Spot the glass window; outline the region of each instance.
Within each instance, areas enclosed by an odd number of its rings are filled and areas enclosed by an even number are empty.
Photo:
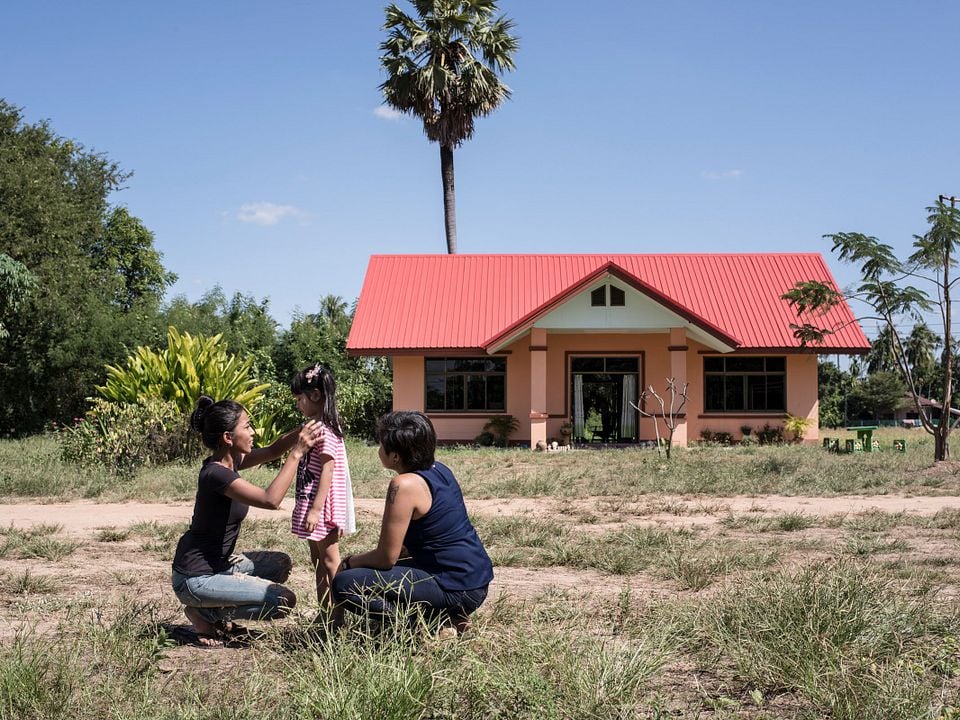
[[[739,412],[750,411],[767,412],[784,411],[786,406],[785,357],[773,357],[713,356],[704,358],[704,411],[709,412]]]
[[[591,306],[597,307],[600,306],[606,306],[606,285],[596,289],[591,292]]]
[[[617,287],[610,285],[610,305],[616,307],[621,307],[625,306],[625,291]]]
[[[574,373],[602,373],[604,370],[604,358],[600,357],[577,357],[572,359],[571,364],[571,371]]]
[[[506,357],[479,357],[475,358],[425,358],[425,409],[430,412],[445,411],[453,412],[473,411],[480,412],[505,410],[506,382]]]
[[[614,357],[576,357],[571,360],[571,372],[576,373],[639,373],[639,357]]]
[[[634,373],[639,371],[639,359],[636,357],[607,357],[605,360],[605,372],[625,372]]]

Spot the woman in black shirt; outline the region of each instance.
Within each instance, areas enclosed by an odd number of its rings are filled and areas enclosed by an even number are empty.
[[[173,562],[172,587],[203,646],[219,646],[233,628],[233,619],[272,619],[285,616],[296,603],[295,593],[281,584],[289,575],[292,565],[291,557],[281,552],[263,551],[235,554],[234,550],[241,523],[251,506],[277,510],[296,474],[301,457],[314,445],[319,433],[319,426],[311,420],[265,448],[253,449],[254,432],[247,413],[241,405],[231,400],[216,402],[203,395],[190,418],[191,428],[201,433],[203,444],[214,452],[201,467],[191,526],[179,541]],[[238,471],[278,458],[289,449],[289,454],[276,478],[265,489],[243,480]]]

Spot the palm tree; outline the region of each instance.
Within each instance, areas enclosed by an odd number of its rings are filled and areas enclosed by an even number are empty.
[[[936,367],[935,352],[941,344],[941,338],[934,333],[925,322],[921,322],[914,326],[905,343],[904,352],[918,389],[926,386],[925,396],[929,397],[930,393],[929,385],[933,379]]]
[[[457,247],[453,150],[473,135],[475,118],[490,115],[511,95],[510,89],[500,81],[499,75],[514,68],[513,56],[518,47],[518,39],[510,33],[515,23],[504,16],[493,18],[498,8],[496,0],[410,0],[417,15],[416,20],[392,4],[385,9],[387,38],[381,45],[381,64],[389,77],[380,87],[387,104],[397,110],[421,118],[428,140],[439,143],[444,203],[445,228],[448,252],[454,254]]]
[[[871,344],[871,349],[867,355],[867,373],[872,374],[880,372],[892,372],[898,369],[895,351],[895,340],[893,332],[889,326],[885,325],[880,330]]]
[[[348,311],[348,305],[341,297],[329,294],[320,299],[320,311],[316,316],[318,323],[333,327],[345,335],[349,332],[349,328],[351,323],[351,315]]]

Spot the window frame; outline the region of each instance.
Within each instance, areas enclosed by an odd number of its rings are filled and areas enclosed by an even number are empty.
[[[710,415],[782,414],[787,412],[788,385],[787,359],[785,355],[768,356],[764,355],[705,355],[703,359],[703,412]],[[771,408],[768,401],[764,402],[765,408],[749,408],[750,386],[749,379],[758,377],[766,378],[775,377],[782,378],[782,387],[783,407]],[[743,408],[727,409],[727,377],[742,377],[742,394]],[[708,378],[721,378],[723,393],[723,408],[709,406]],[[756,360],[763,360],[763,370],[727,370],[728,361]],[[723,362],[723,370],[707,370],[708,363],[712,360],[719,360]],[[777,360],[783,363],[783,370],[767,369],[768,360]],[[765,395],[769,394],[769,390],[765,388]]]
[[[626,292],[624,289],[606,282],[590,291],[590,307],[596,307],[621,308],[626,307]],[[618,300],[621,302],[614,303],[614,290],[619,294]]]
[[[425,413],[434,414],[465,414],[474,415],[505,414],[507,410],[508,386],[508,355],[492,355],[490,356],[424,356],[424,378],[423,405]],[[481,361],[486,362],[491,360],[502,361],[503,370],[449,370],[450,361]],[[484,408],[469,408],[469,381],[471,377],[484,377]],[[447,407],[448,387],[448,378],[453,378],[462,377],[462,390],[463,403],[461,407],[453,408]],[[443,377],[444,408],[430,408],[429,400],[430,396],[429,381],[431,377]],[[502,408],[489,408],[489,386],[486,379],[491,377],[501,377],[503,384]],[[443,372],[429,370],[429,362],[443,362]]]

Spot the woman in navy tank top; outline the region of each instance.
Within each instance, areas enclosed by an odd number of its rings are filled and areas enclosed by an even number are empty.
[[[379,542],[374,550],[345,557],[333,581],[332,592],[336,605],[332,622],[335,627],[342,623],[344,609],[387,618],[406,608],[418,605],[429,616],[462,632],[468,624],[468,617],[484,602],[493,574],[492,564],[468,516],[460,487],[450,469],[435,460],[436,435],[431,421],[422,412],[396,411],[384,415],[378,423],[379,457],[384,467],[397,473],[388,486]]]

